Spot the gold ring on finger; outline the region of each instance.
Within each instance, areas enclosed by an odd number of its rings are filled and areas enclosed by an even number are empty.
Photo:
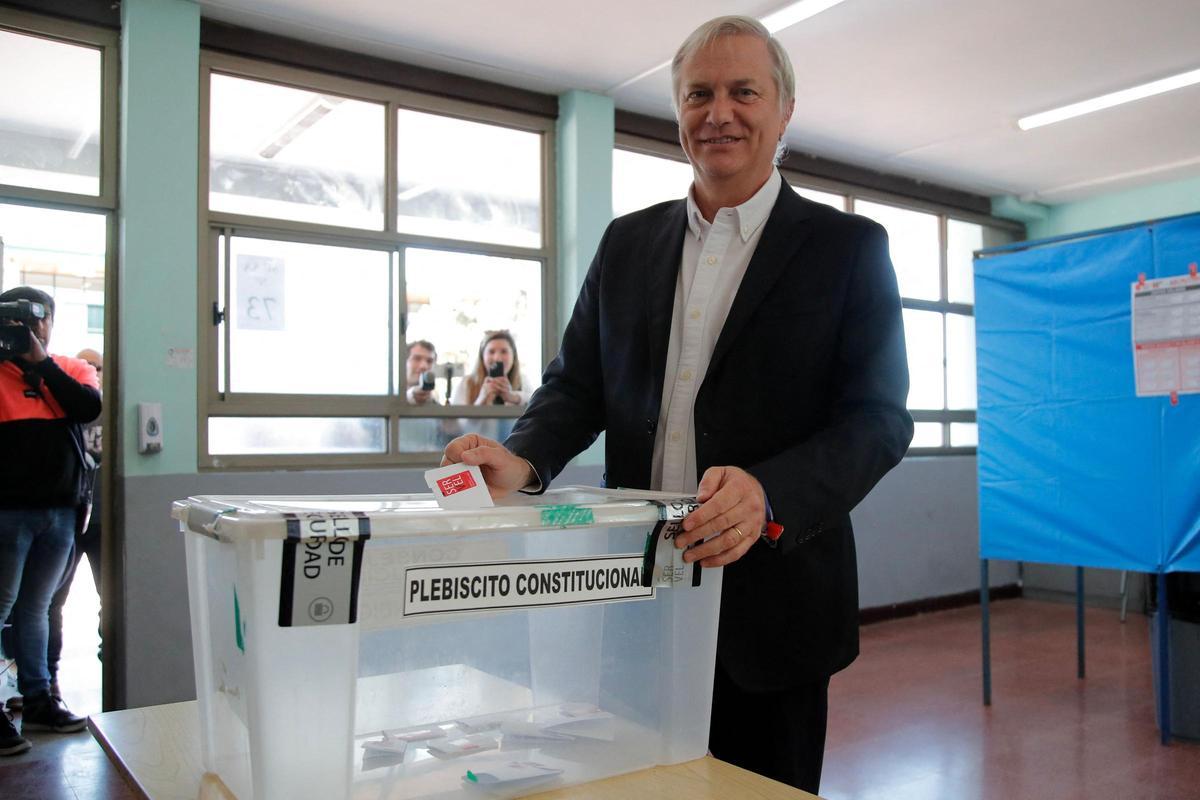
[[[732,529],[737,536],[739,543],[744,535],[736,525]]]

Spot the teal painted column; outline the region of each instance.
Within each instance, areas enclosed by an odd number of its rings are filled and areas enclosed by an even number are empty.
[[[594,253],[612,216],[612,151],[614,144],[614,103],[610,97],[577,90],[560,95],[556,148],[557,157],[558,313],[559,334],[565,328]],[[603,434],[594,445],[575,460],[577,464],[603,464]]]
[[[558,247],[558,289],[559,333],[564,329],[589,265],[606,227],[612,218],[612,151],[614,144],[614,103],[610,97],[573,90],[559,96],[559,117],[557,131]]]
[[[119,237],[119,296],[121,456],[126,476],[197,472],[197,348],[198,145],[199,5],[191,0],[122,0]],[[141,401],[162,403],[164,444],[160,453],[145,455],[137,453],[137,406]]]

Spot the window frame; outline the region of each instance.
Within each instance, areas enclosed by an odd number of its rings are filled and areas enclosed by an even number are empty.
[[[394,383],[399,369],[403,369],[407,321],[403,261],[409,247],[541,262],[541,363],[549,363],[557,348],[557,274],[555,138],[556,119],[253,59],[204,49],[200,58],[198,325],[198,465],[201,470],[236,468],[410,466],[431,464],[437,454],[399,452],[399,425],[403,419],[517,417],[521,410],[513,407],[412,406]],[[228,355],[229,326],[214,324],[214,300],[222,311],[229,308],[230,281],[225,282],[223,296],[218,296],[220,261],[218,252],[221,235],[244,236],[293,242],[373,249],[391,252],[392,322],[388,395],[251,394],[227,391],[219,391],[217,368],[222,345]],[[211,77],[215,73],[310,91],[325,92],[385,106],[383,230],[370,230],[209,210],[209,146]],[[541,246],[533,248],[398,232],[397,228],[397,112],[400,108],[536,133],[541,136]],[[382,417],[387,420],[388,452],[274,455],[259,454],[215,455],[209,454],[208,419],[224,417]]]
[[[949,278],[948,221],[952,220],[979,225],[1012,234],[1014,242],[1025,238],[1025,228],[1019,223],[929,201],[887,192],[868,189],[826,178],[811,176],[781,165],[780,172],[787,184],[843,195],[843,210],[854,214],[859,200],[935,215],[938,219],[940,300],[929,300],[901,297],[901,308],[941,313],[944,344],[947,331],[947,313],[974,317],[974,304],[948,301]],[[908,409],[915,422],[933,422],[941,425],[942,445],[935,447],[911,447],[908,452],[909,456],[975,455],[977,446],[950,446],[950,427],[952,423],[976,423],[977,409],[949,410],[949,380],[947,348],[943,347],[942,361],[943,409]],[[680,147],[661,140],[617,131],[613,148],[687,163]]]
[[[849,211],[854,214],[859,200],[935,215],[937,219],[939,246],[939,300],[931,300],[901,297],[902,308],[940,313],[942,318],[943,348],[942,367],[943,409],[908,409],[915,423],[937,423],[941,425],[942,445],[935,447],[910,447],[907,456],[947,455],[976,455],[977,446],[951,446],[950,441],[950,423],[977,423],[977,409],[949,410],[949,384],[947,334],[947,314],[957,314],[974,318],[974,305],[949,301],[948,223],[950,219],[1013,233],[1015,239],[1024,239],[1024,228],[1018,223],[889,193],[864,190],[850,190],[848,200]]]
[[[101,116],[99,121],[100,149],[99,194],[91,195],[0,183],[0,193],[6,200],[23,201],[27,204],[72,210],[116,210],[117,204],[118,172],[119,64],[119,37],[116,32],[60,19],[54,19],[0,6],[0,28],[41,39],[100,50],[101,59]]]

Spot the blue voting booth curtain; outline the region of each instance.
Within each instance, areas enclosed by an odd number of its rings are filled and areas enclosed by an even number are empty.
[[[1200,570],[1200,395],[1181,395],[1176,407],[1165,397],[1136,397],[1132,350],[1130,286],[1142,272],[1149,278],[1187,274],[1189,263],[1200,261],[1200,214],[1125,229],[983,251],[975,261],[975,301],[978,383],[980,557],[1147,571]]]

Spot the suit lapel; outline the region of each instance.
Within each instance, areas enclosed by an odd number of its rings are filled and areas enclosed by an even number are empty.
[[[784,182],[777,200],[765,224],[764,230],[733,301],[725,323],[715,345],[709,366],[710,373],[719,363],[779,278],[783,271],[793,267],[798,250],[811,231],[807,202],[801,198]]]
[[[686,201],[681,200],[671,204],[663,215],[657,220],[657,229],[651,232],[647,251],[644,256],[647,273],[646,300],[649,359],[653,378],[651,395],[648,399],[647,413],[656,421],[661,401],[665,368],[683,240],[686,229]]]

